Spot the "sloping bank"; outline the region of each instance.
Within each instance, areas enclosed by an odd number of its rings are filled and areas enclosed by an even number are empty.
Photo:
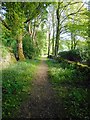
[[[6,48],[6,47],[0,44],[0,69],[3,69],[14,63],[16,63],[16,60],[14,54],[13,55],[12,50],[9,49],[11,48]]]

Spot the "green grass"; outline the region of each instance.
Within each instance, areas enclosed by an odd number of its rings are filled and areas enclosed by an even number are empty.
[[[47,63],[49,67],[49,72],[48,70],[49,76],[49,80],[52,85],[54,90],[56,91],[57,95],[56,94],[57,99],[61,100],[61,98],[63,102],[63,106],[65,110],[65,117],[69,118],[70,120],[70,118],[83,119],[88,120],[89,118],[89,114],[88,110],[89,112],[88,106],[89,102],[88,101],[88,93],[89,89],[88,86],[84,85],[85,81],[87,81],[88,77],[89,77],[89,73],[88,73],[85,71],[80,71],[76,69],[74,65],[70,65],[64,62],[59,63],[52,60],[47,60]]]
[[[17,63],[10,66],[6,69],[3,69],[2,72],[2,83],[3,93],[2,97],[3,97],[2,105],[2,109],[3,111],[2,116],[7,118],[10,117],[15,117],[15,115],[17,115],[20,105],[27,97],[28,99],[28,94],[29,94],[32,87],[32,81],[34,77],[33,74],[34,76],[37,67],[40,62],[39,60],[27,60],[23,62],[17,62]]]

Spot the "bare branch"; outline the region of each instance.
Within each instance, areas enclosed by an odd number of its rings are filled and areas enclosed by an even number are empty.
[[[73,2],[68,2],[67,4],[62,7],[62,9],[60,8],[61,9],[59,17],[60,17],[63,12],[67,6],[70,6],[74,4],[81,3],[83,2],[75,2],[71,3]]]
[[[68,29],[65,29],[65,30],[60,31],[60,34],[64,34],[71,31],[68,31]]]
[[[77,12],[80,12],[81,8],[85,5],[83,4],[77,11],[69,14],[61,21],[61,25],[69,16],[79,13]]]

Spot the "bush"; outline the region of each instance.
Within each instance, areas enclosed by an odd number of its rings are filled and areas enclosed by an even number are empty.
[[[67,59],[71,61],[81,61],[80,53],[79,50],[72,50],[68,51],[65,51],[61,52],[60,51],[58,55],[63,58],[66,59]]]
[[[26,36],[25,38],[24,36],[23,43],[23,48],[25,57],[30,59],[34,57],[35,55],[35,48],[34,47],[31,39],[30,36]]]
[[[39,40],[42,38],[39,39],[37,35],[37,38],[35,40],[37,41],[35,43],[33,42],[31,37],[28,35],[24,37],[23,40],[23,48],[25,57],[30,59],[40,56],[42,51],[43,45],[43,40]]]

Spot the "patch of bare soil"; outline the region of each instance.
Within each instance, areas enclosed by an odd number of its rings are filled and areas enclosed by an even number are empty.
[[[61,102],[56,99],[56,95],[51,84],[49,83],[48,74],[48,67],[45,62],[46,61],[42,60],[41,64],[40,64],[36,73],[34,81],[33,80],[33,85],[32,90],[30,96],[30,98],[26,101],[25,102],[21,107],[20,113],[18,117],[25,118],[58,118],[62,119],[63,113],[63,109],[62,102]]]

